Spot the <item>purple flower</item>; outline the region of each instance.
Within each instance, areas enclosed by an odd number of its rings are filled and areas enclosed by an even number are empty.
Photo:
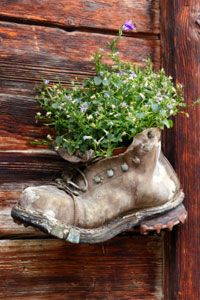
[[[122,27],[122,30],[127,31],[131,31],[136,29],[135,23],[134,25],[132,22],[132,20],[127,20],[129,21],[126,21]]]
[[[130,72],[130,77],[128,78],[132,79],[136,77],[136,73],[133,71]]]
[[[69,101],[73,100],[72,99],[70,95],[65,95],[65,99]]]
[[[85,103],[81,104],[80,109],[81,112],[85,112],[88,108],[89,107],[89,103],[87,102],[83,102]]]
[[[50,82],[50,81],[46,79],[47,80],[44,80],[45,85],[46,84],[49,84]]]

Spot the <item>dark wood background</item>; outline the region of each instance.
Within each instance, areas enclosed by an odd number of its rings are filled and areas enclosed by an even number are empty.
[[[125,20],[133,19],[137,27],[137,31],[124,37],[120,43],[120,50],[124,59],[143,65],[143,60],[150,56],[156,68],[161,66],[161,56],[167,72],[175,75],[175,79],[189,85],[185,93],[190,101],[198,95],[200,83],[196,75],[199,71],[199,31],[196,22],[191,21],[193,27],[189,28],[187,17],[191,20],[196,17],[196,10],[200,11],[197,1],[174,0],[172,6],[170,0],[154,0],[150,1],[144,0],[87,0],[68,1],[24,0],[1,0],[0,5],[0,180],[0,299],[118,299],[122,300],[139,299],[157,300],[164,298],[168,300],[176,299],[195,300],[200,299],[198,284],[198,267],[199,236],[196,235],[200,217],[197,194],[199,190],[197,179],[199,175],[198,162],[195,155],[200,149],[198,136],[199,124],[199,111],[192,111],[190,123],[180,117],[173,132],[165,136],[165,150],[178,172],[186,191],[190,220],[184,228],[173,233],[160,236],[142,236],[131,233],[123,234],[105,243],[96,245],[73,245],[47,236],[34,229],[16,225],[10,216],[10,208],[16,203],[23,188],[27,186],[47,182],[56,177],[65,166],[65,162],[53,152],[45,148],[30,145],[32,139],[45,137],[47,129],[35,122],[34,115],[40,109],[34,99],[36,85],[43,79],[59,80],[68,86],[75,75],[81,80],[93,74],[91,55],[97,48],[101,47],[116,34],[119,27]],[[194,50],[190,53],[190,43],[188,39],[194,29],[196,34],[192,45]],[[191,73],[190,64],[185,61],[185,57],[193,61]],[[190,238],[189,247],[187,242],[192,233],[191,228],[195,234],[194,239]],[[186,9],[180,14],[181,5]],[[186,39],[182,46],[182,34]],[[184,76],[185,65],[189,66]],[[178,46],[175,36],[179,35]],[[194,80],[196,89],[192,88]]]
[[[200,106],[189,110],[190,116],[188,119],[180,115],[176,120],[175,126],[173,130],[169,132],[165,138],[165,149],[177,172],[181,181],[186,196],[184,202],[188,211],[188,220],[184,226],[176,228],[172,234],[165,234],[165,273],[164,277],[165,289],[165,298],[171,300],[193,300],[200,299],[200,198]],[[185,99],[188,104],[200,97],[200,0],[160,0],[161,18],[162,61],[167,73],[173,75],[174,81],[184,84],[184,89]]]

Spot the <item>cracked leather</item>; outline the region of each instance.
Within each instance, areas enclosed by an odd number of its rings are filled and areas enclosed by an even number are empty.
[[[167,204],[172,202],[180,192],[180,184],[176,174],[172,167],[161,151],[160,130],[156,128],[150,128],[137,135],[131,144],[124,153],[97,161],[86,167],[83,171],[88,183],[88,187],[86,191],[79,191],[79,195],[72,195],[52,185],[46,185],[26,188],[23,193],[18,205],[27,210],[40,213],[48,218],[54,218],[68,225],[72,225],[83,228],[96,228],[105,224],[121,216],[123,216],[131,212],[135,212],[150,208],[158,207],[164,204],[167,210]],[[82,176],[77,174],[73,179],[73,182],[84,189],[85,183]]]

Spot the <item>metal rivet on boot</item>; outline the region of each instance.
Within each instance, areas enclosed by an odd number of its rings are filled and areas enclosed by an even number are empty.
[[[129,171],[128,170],[129,168],[127,164],[125,163],[121,165],[121,168],[123,172]]]
[[[109,177],[113,177],[114,173],[115,172],[111,169],[107,170],[107,176]]]
[[[100,176],[96,176],[92,179],[96,182],[94,183],[100,183],[101,181],[101,177]]]
[[[73,228],[71,228],[69,232],[68,236],[66,240],[72,243],[74,243],[78,244],[80,240],[80,233],[77,229]]]
[[[132,157],[132,161],[136,164],[138,164],[136,165],[140,164],[140,158],[136,156],[133,158]]]

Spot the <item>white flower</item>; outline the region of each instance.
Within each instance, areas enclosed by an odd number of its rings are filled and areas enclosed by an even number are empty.
[[[52,136],[49,134],[48,133],[47,138],[48,140],[52,140]]]
[[[51,114],[52,114],[49,110],[46,114],[47,118],[49,116],[51,116]]]
[[[145,99],[145,95],[141,93],[139,93],[139,94],[143,100]]]
[[[94,118],[92,117],[94,116],[91,115],[87,116],[88,121],[89,120],[92,120]]]
[[[123,108],[127,107],[127,104],[124,100],[121,104],[121,105]]]
[[[92,139],[92,136],[90,136],[84,135],[83,138],[83,140],[87,140]]]

